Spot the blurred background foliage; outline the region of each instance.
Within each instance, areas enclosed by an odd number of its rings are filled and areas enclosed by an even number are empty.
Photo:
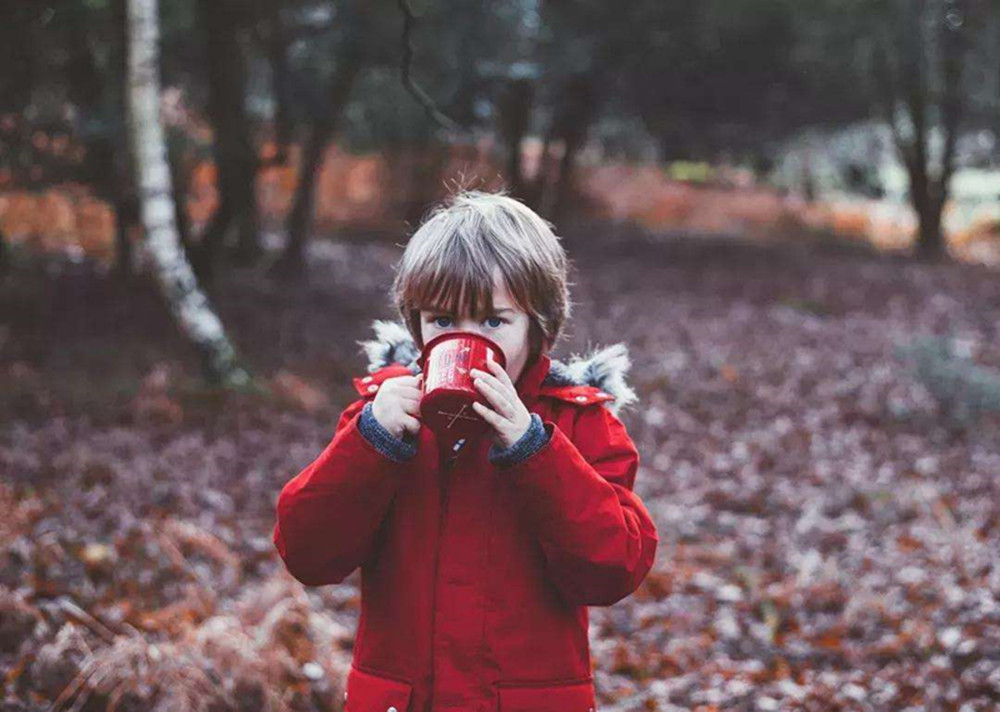
[[[303,244],[313,229],[393,230],[399,218],[413,222],[456,175],[505,185],[552,219],[583,209],[660,228],[742,231],[741,214],[719,224],[691,222],[730,201],[710,193],[673,194],[687,185],[758,190],[762,230],[819,229],[854,235],[888,248],[923,247],[921,252],[994,263],[1000,187],[996,133],[1000,122],[1000,28],[996,1],[977,0],[710,0],[694,3],[635,0],[626,3],[515,1],[415,2],[413,30],[403,41],[404,13],[397,2],[326,2],[299,0],[181,0],[161,5],[162,73],[174,181],[183,240],[202,279],[208,281],[231,232],[237,259],[257,260],[262,229]],[[125,144],[125,0],[8,0],[0,10],[0,224],[7,244],[39,241],[102,254],[128,273],[135,216]],[[402,63],[433,107],[423,106],[400,80]],[[608,185],[593,180],[611,166],[629,166]],[[935,213],[935,192],[948,194]]]

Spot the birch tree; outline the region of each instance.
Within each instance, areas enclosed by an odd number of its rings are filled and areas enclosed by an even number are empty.
[[[145,239],[142,246],[164,299],[180,328],[202,354],[204,375],[213,384],[236,387],[250,384],[250,376],[239,363],[222,324],[200,287],[181,247],[176,224],[170,171],[166,157],[166,146],[160,113],[159,34],[158,0],[128,0],[128,130]]]

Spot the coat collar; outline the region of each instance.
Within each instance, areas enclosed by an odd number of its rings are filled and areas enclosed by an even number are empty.
[[[574,355],[566,362],[544,353],[527,363],[515,386],[523,399],[533,398],[543,391],[554,392],[558,390],[591,387],[611,396],[613,400],[606,401],[606,406],[615,414],[638,401],[637,396],[625,379],[631,364],[626,344],[616,343],[605,347],[593,349],[588,355]],[[415,374],[421,372],[417,362],[420,352],[407,328],[399,321],[375,319],[372,323],[375,339],[358,341],[368,360],[367,370],[371,374],[390,366],[403,367]],[[359,384],[365,384],[365,379],[357,379]]]
[[[526,362],[515,384],[515,388],[523,400],[536,399],[540,388],[550,369],[551,359],[547,353],[539,353],[533,360]]]

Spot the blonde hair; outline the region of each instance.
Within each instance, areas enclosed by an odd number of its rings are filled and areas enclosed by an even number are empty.
[[[421,309],[440,309],[452,314],[468,314],[480,321],[493,312],[494,271],[498,268],[505,287],[518,306],[530,316],[529,338],[532,358],[544,348],[551,349],[560,336],[571,311],[567,277],[569,261],[552,225],[528,207],[501,190],[492,193],[477,190],[459,189],[431,210],[409,241],[397,268],[392,290],[394,304],[419,348],[423,348],[419,313]]]

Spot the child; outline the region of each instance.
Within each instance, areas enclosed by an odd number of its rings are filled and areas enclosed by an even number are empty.
[[[347,712],[427,712],[443,710],[486,712],[593,712],[596,706],[588,637],[588,606],[608,606],[634,592],[652,566],[659,537],[648,511],[632,490],[640,456],[616,413],[637,398],[623,380],[630,363],[623,343],[564,364],[548,355],[569,315],[566,254],[548,222],[508,195],[468,190],[437,207],[409,241],[397,270],[392,294],[403,323],[375,320],[376,340],[362,343],[370,360],[369,375],[353,379],[360,397],[346,407],[324,452],[283,487],[278,499],[274,542],[290,574],[308,586],[339,583],[360,566],[362,606],[345,695]],[[453,330],[474,331],[492,338],[504,351],[507,363],[473,375],[487,404],[476,409],[491,426],[488,436],[448,442],[419,423],[420,349],[435,335]]]

